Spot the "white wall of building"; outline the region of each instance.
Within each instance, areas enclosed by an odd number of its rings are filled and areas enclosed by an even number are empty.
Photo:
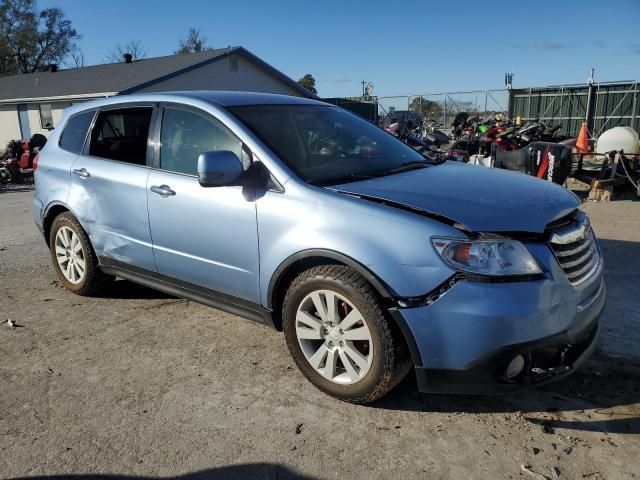
[[[240,56],[232,56],[223,58],[204,66],[136,91],[137,92],[149,92],[183,90],[216,90],[251,91],[301,96],[297,91]],[[237,71],[232,71],[232,57],[237,58]]]
[[[61,120],[64,109],[65,109],[73,105],[73,103],[69,102],[60,102],[62,103],[52,104],[52,113],[54,124],[54,128],[57,124]],[[76,103],[80,103],[78,102],[73,102]]]
[[[18,119],[17,105],[0,105],[0,152],[3,152],[8,141],[20,138],[20,131]]]
[[[10,104],[8,105],[0,105],[0,152],[4,150],[8,141],[21,138],[21,133],[17,108],[17,104]],[[27,111],[31,135],[38,133],[48,137],[51,133],[49,130],[42,128],[39,104],[37,103],[27,104]],[[54,128],[60,120],[64,109],[72,105],[71,101],[50,103]]]

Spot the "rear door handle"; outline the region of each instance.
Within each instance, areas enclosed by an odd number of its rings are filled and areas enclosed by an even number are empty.
[[[161,185],[159,186],[151,186],[150,189],[153,192],[158,194],[163,197],[173,196],[177,193],[168,186],[166,185]]]
[[[84,168],[80,168],[82,169],[76,169],[72,170],[72,173],[78,176],[85,178],[90,177],[90,173]]]

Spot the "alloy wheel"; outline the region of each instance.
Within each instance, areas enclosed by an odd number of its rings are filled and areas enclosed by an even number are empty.
[[[299,304],[296,314],[296,335],[303,354],[311,366],[326,379],[338,384],[354,384],[364,378],[371,366],[374,352],[371,333],[362,314],[347,298],[331,290],[315,290],[307,295]]]
[[[86,264],[84,251],[78,235],[70,228],[66,226],[62,226],[56,233],[55,242],[55,253],[58,264],[62,273],[67,280],[73,284],[79,284],[84,278],[86,270]]]

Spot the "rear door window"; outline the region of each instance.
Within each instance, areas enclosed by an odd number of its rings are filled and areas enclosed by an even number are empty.
[[[153,109],[152,107],[137,107],[103,111],[99,114],[92,132],[89,155],[139,165],[146,165],[148,136]]]
[[[89,111],[75,115],[69,119],[61,135],[59,142],[60,148],[76,154],[81,153],[90,124],[95,114],[95,111]]]

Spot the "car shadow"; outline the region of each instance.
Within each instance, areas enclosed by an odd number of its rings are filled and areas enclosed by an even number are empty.
[[[545,430],[552,428],[565,428],[575,430],[625,434],[640,434],[640,362],[621,360],[598,353],[576,372],[563,380],[546,386],[503,395],[463,395],[423,394],[418,392],[414,375],[409,375],[397,388],[369,407],[373,408],[422,413],[485,414],[501,413],[505,414],[516,413]]]
[[[604,273],[607,286],[607,304],[601,318],[600,349],[579,370],[567,378],[543,387],[506,395],[486,396],[432,395],[418,394],[415,377],[411,374],[392,392],[374,404],[374,408],[420,412],[475,413],[521,413],[528,420],[546,429],[550,426],[577,430],[627,434],[640,434],[640,325],[640,296],[629,290],[640,284],[640,242],[599,239],[604,259]],[[526,415],[536,413],[548,417],[541,419]],[[589,411],[590,419],[580,412]]]
[[[631,292],[640,282],[640,243],[619,240],[599,239],[604,261],[604,274],[607,285],[607,304],[601,318],[600,350],[572,375],[561,381],[542,387],[511,394],[495,396],[429,395],[418,393],[415,377],[411,374],[392,392],[374,404],[373,408],[419,412],[476,413],[522,413],[527,420],[545,429],[552,427],[609,433],[640,434],[640,336],[640,296]]]
[[[640,358],[640,297],[637,293],[637,287],[640,283],[640,242],[605,239],[600,238],[599,242],[604,260],[604,276],[607,288],[607,302],[601,321],[602,326],[601,343],[604,351],[609,354],[624,358]]]
[[[600,244],[605,260],[605,277],[608,289],[608,302],[602,320],[601,344],[605,345],[575,373],[563,380],[544,387],[507,395],[490,396],[427,395],[418,393],[414,375],[410,375],[393,391],[373,404],[371,408],[428,413],[433,412],[458,413],[520,413],[527,420],[543,429],[555,428],[623,434],[640,433],[640,361],[636,348],[640,341],[640,296],[630,294],[629,287],[640,284],[640,269],[632,267],[640,258],[640,243],[635,242],[601,239]],[[100,297],[118,299],[170,299],[176,297],[124,280],[117,280],[101,293]],[[630,340],[630,348],[617,350],[620,339]],[[584,410],[597,412],[587,419]],[[179,477],[184,478],[228,478],[221,477]],[[616,357],[608,355],[615,350]],[[226,475],[223,471],[215,475]]]
[[[129,281],[124,279],[118,279],[109,283],[96,294],[96,297],[110,299],[138,299],[142,300],[169,299],[178,298],[173,295],[141,285]]]
[[[167,480],[234,480],[238,479],[247,480],[260,480],[267,479],[290,480],[294,479],[313,480],[317,477],[305,475],[282,465],[269,463],[257,463],[255,464],[244,464],[232,465],[208,469],[171,477],[106,474],[80,474],[46,475],[23,477],[23,479],[16,478],[16,480],[36,479],[45,480],[64,480],[68,479],[79,480],[154,480],[158,479]]]
[[[14,185],[9,187],[5,186],[0,186],[0,194],[7,193],[31,192],[35,191],[33,185],[29,186],[28,184],[25,184],[20,186],[16,186]]]
[[[615,188],[611,197],[612,202],[625,200],[630,201],[636,202],[640,201],[640,198],[631,187],[630,184],[626,184],[623,186],[619,186]],[[589,198],[589,188],[584,189],[568,188],[573,193],[579,198],[581,202],[585,203],[589,203],[588,196]]]

